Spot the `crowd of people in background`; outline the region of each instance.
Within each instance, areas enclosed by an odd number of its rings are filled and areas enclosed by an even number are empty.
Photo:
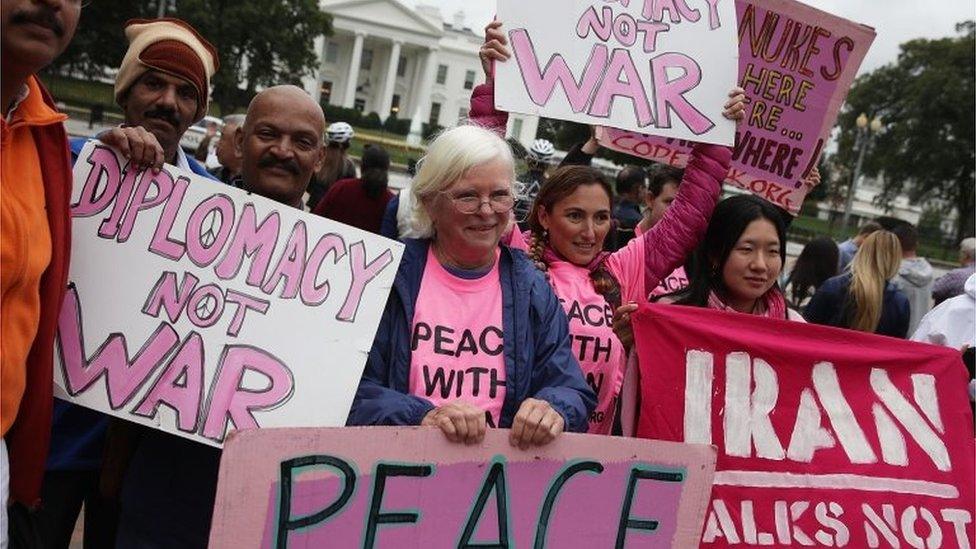
[[[632,435],[636,403],[653,395],[639,395],[630,315],[643,303],[667,303],[798,322],[807,322],[960,348],[973,344],[973,318],[976,307],[976,238],[961,241],[959,268],[934,281],[932,266],[918,254],[918,231],[911,223],[887,217],[868,222],[839,246],[826,237],[810,240],[792,266],[786,267],[789,213],[749,193],[719,199],[733,153],[729,147],[695,144],[687,168],[624,166],[613,181],[590,164],[600,145],[595,136],[575,146],[556,167],[553,143],[538,139],[527,149],[524,173],[504,137],[507,114],[494,109],[493,66],[511,57],[501,22],[489,23],[481,54],[487,82],[473,89],[469,123],[444,131],[430,142],[409,186],[396,194],[389,189],[390,155],[379,143],[363,146],[357,166],[349,153],[356,134],[349,123],[325,120],[321,107],[297,86],[274,86],[255,95],[246,112],[223,117],[223,126],[209,132],[194,157],[178,146],[183,133],[208,112],[212,78],[219,69],[216,48],[184,21],[166,19],[129,21],[124,30],[129,44],[115,82],[115,97],[126,122],[92,137],[118,149],[136,167],[158,170],[165,163],[314,214],[405,242],[405,249],[348,420],[348,425],[422,425],[437,428],[453,443],[478,444],[489,427],[509,428],[512,446],[547,445],[564,431]],[[67,547],[81,508],[85,507],[85,547],[206,547],[221,451],[157,430],[143,428],[52,398],[52,348],[57,314],[67,278],[71,164],[89,139],[67,140],[59,115],[35,74],[64,50],[77,24],[80,1],[3,3],[3,401],[3,500],[11,499],[9,538],[14,547]],[[476,335],[483,346],[470,398],[458,398],[429,382],[432,369],[464,375],[474,358],[462,348],[447,354],[434,349],[431,330],[445,326]],[[732,121],[744,118],[744,90],[732,89],[722,113]],[[42,40],[22,26],[53,21],[59,31]],[[209,170],[202,164],[213,147],[218,166]],[[11,235],[22,235],[31,246],[14,245]],[[806,183],[820,182],[815,169]]]

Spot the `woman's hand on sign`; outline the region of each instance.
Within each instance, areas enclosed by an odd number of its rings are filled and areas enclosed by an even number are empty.
[[[95,137],[103,143],[120,151],[125,159],[130,161],[130,165],[140,170],[152,168],[154,173],[159,173],[165,160],[163,149],[154,135],[140,126],[120,126],[104,131]]]
[[[541,446],[551,442],[564,430],[564,419],[547,401],[531,398],[523,401],[514,419],[510,434],[510,444],[524,450],[533,445]]]
[[[612,329],[614,333],[623,345],[625,349],[629,350],[632,346],[634,341],[633,329],[630,320],[630,316],[639,306],[635,303],[631,302],[620,306],[614,311],[612,319]]]
[[[728,93],[729,99],[723,107],[723,116],[728,119],[733,120],[738,123],[745,119],[745,106],[746,98],[744,89],[736,87]]]
[[[464,401],[455,401],[443,405],[430,411],[421,422],[421,426],[437,426],[450,441],[455,443],[476,444],[481,442],[484,438],[487,427],[485,411]]]
[[[485,28],[485,41],[480,50],[479,54],[485,75],[489,78],[493,76],[492,64],[496,60],[501,61],[505,61],[510,58],[511,53],[506,46],[508,42],[504,32],[501,30],[502,22],[496,20],[489,23]]]

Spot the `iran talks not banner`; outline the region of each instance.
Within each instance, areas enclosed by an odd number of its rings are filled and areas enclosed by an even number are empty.
[[[712,498],[703,529],[702,546],[955,547],[973,546],[974,473],[973,421],[966,392],[967,375],[956,350],[839,329],[688,307],[653,304],[636,313],[634,323],[641,368],[641,391],[644,396],[637,429],[640,437],[717,445],[718,455]]]

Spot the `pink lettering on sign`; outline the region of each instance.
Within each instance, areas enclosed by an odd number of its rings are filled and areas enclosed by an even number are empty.
[[[204,395],[204,355],[203,342],[199,334],[192,332],[167,364],[162,373],[142,400],[133,410],[133,414],[149,418],[156,417],[160,405],[170,407],[177,415],[177,428],[183,432],[194,433],[198,427],[200,406]]]
[[[113,410],[124,408],[149,381],[172,351],[176,351],[150,389],[133,411],[136,416],[155,417],[161,404],[177,411],[179,430],[193,433],[201,422],[200,434],[217,442],[222,441],[229,422],[237,429],[255,428],[259,425],[252,413],[276,408],[288,402],[294,390],[293,376],[286,365],[267,351],[244,345],[225,345],[208,395],[203,394],[201,376],[205,358],[200,335],[192,332],[181,344],[175,331],[169,323],[163,322],[134,356],[130,359],[125,334],[112,334],[89,359],[84,342],[80,300],[73,286],[66,292],[65,303],[59,317],[59,330],[56,342],[61,358],[61,366],[67,392],[74,397],[86,391],[103,376],[107,379],[108,403]],[[166,301],[179,299],[174,296],[175,284],[164,282],[176,278],[164,274],[157,286],[159,297],[148,300],[146,308],[158,313]],[[264,379],[264,387],[254,387],[254,382],[245,380],[249,375]],[[184,279],[184,288],[196,282]],[[202,400],[208,398],[205,408]]]
[[[526,88],[532,101],[541,106],[548,103],[558,82],[565,94],[574,112],[583,112],[591,100],[596,85],[603,78],[603,69],[608,63],[608,48],[602,45],[594,45],[582,76],[579,82],[561,55],[555,54],[549,59],[544,69],[540,67],[531,39],[525,29],[515,29],[510,34],[510,39],[517,62],[522,72]]]
[[[161,323],[139,351],[130,359],[126,338],[122,333],[111,334],[89,359],[85,350],[81,320],[81,306],[76,290],[70,286],[65,295],[64,304],[60,313],[58,327],[59,335],[57,340],[66,387],[69,394],[76,395],[86,390],[103,376],[107,379],[108,403],[114,411],[126,405],[143,385],[149,376],[178,342],[178,336],[169,324]]]
[[[738,132],[728,181],[796,214],[810,188],[804,181],[817,164],[841,105],[860,64],[876,34],[870,28],[833,16],[797,2],[787,1],[774,4],[744,0],[736,3],[739,37],[739,83],[748,98],[746,117]],[[639,157],[680,167],[686,165],[691,144],[610,128],[600,128],[597,134],[603,146]],[[653,15],[681,13],[681,4],[659,3],[649,0],[644,9]],[[657,123],[661,128],[669,124],[661,105],[656,105]],[[718,22],[711,18],[720,0],[709,0],[710,25]],[[685,116],[696,116],[688,111]]]
[[[72,205],[72,215],[76,217],[86,217],[94,215],[105,209],[115,198],[119,188],[122,172],[117,156],[110,149],[103,147],[96,147],[85,161],[93,166],[84,184],[78,202]],[[100,184],[103,180],[105,184],[99,193]]]
[[[237,430],[257,428],[258,424],[253,415],[255,411],[270,410],[282,405],[290,399],[294,386],[294,380],[288,367],[278,359],[266,351],[248,346],[226,346],[219,362],[217,376],[209,397],[207,418],[201,433],[205,437],[221,441],[230,421]],[[267,385],[262,389],[247,388],[244,383],[244,378],[247,371],[265,378]]]
[[[543,106],[550,101],[558,83],[574,112],[609,119],[612,102],[618,97],[630,99],[634,112],[634,118],[640,127],[655,125],[655,116],[645,90],[648,85],[652,88],[657,119],[656,128],[672,128],[672,112],[696,135],[704,134],[716,125],[688,100],[686,95],[701,83],[702,71],[698,64],[685,54],[673,52],[659,54],[650,60],[649,69],[643,78],[628,49],[615,49],[610,55],[605,44],[594,44],[579,81],[560,54],[554,54],[542,69],[526,29],[515,29],[509,33],[514,53],[530,98],[536,105]],[[669,69],[680,71],[680,75],[672,77]]]
[[[74,174],[80,185],[73,207],[74,238],[72,254],[88,260],[76,262],[58,322],[55,381],[61,399],[216,447],[230,431],[278,425],[343,423],[357,386],[366,351],[394,274],[398,245],[306,215],[299,211],[172,167],[157,174],[123,165],[120,152],[93,142],[81,151]],[[317,331],[328,335],[334,360],[323,369],[294,343]]]

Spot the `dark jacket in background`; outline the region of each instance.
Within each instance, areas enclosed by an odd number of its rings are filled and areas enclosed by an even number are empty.
[[[849,327],[850,309],[851,305],[849,292],[852,276],[849,272],[829,279],[818,289],[803,312],[803,316],[808,322],[844,328]],[[907,297],[892,282],[886,282],[883,298],[882,313],[877,327],[873,333],[906,339],[909,335],[910,309]]]
[[[362,178],[337,180],[313,210],[314,214],[377,234],[381,234],[381,227],[388,203],[395,196],[388,189],[384,189],[377,197],[369,197],[363,187]]]

